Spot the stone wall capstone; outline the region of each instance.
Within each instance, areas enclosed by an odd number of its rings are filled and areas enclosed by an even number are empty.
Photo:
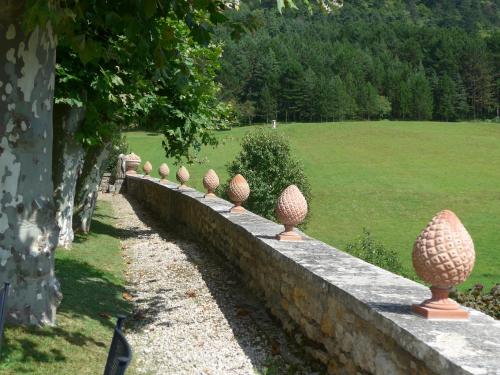
[[[288,332],[294,334],[309,354],[326,365],[330,374],[377,374],[382,375],[401,374],[438,375],[478,374],[491,375],[500,374],[500,322],[478,311],[467,309],[471,315],[469,321],[439,321],[427,320],[411,312],[411,305],[430,297],[429,288],[367,263],[304,234],[304,241],[288,242],[275,240],[284,227],[247,211],[239,214],[230,213],[232,204],[220,198],[204,198],[204,194],[193,189],[178,189],[176,184],[161,184],[158,179],[144,179],[140,176],[126,175],[127,195],[135,199],[163,220],[188,228],[208,250],[216,251],[241,271],[241,278],[253,289]]]

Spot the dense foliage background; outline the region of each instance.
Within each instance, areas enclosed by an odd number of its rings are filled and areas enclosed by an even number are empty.
[[[253,18],[260,26],[255,33],[246,35],[238,41],[231,40],[228,31],[221,29],[218,36],[225,42],[224,56],[219,80],[224,85],[223,98],[234,102],[241,120],[245,122],[270,120],[276,118],[281,121],[318,121],[352,119],[433,119],[449,121],[461,119],[483,119],[497,117],[500,87],[500,0],[351,0],[344,3],[344,7],[330,14],[318,12],[310,14],[305,10],[286,10],[283,17],[278,16],[273,1],[265,0],[261,3],[245,2],[240,12],[230,15],[235,19]]]

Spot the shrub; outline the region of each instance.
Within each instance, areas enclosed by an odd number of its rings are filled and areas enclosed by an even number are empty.
[[[376,241],[365,227],[363,230],[363,234],[353,241],[347,244],[345,248],[346,252],[367,262],[402,276],[413,279],[414,278],[406,269],[399,258],[399,255],[393,250],[388,249],[381,243]]]
[[[277,199],[281,193],[287,186],[294,184],[300,189],[309,204],[311,199],[311,189],[307,178],[300,163],[292,157],[289,143],[284,137],[275,131],[261,129],[257,129],[246,134],[242,140],[241,151],[232,162],[227,165],[227,171],[231,177],[239,173],[243,175],[250,185],[251,191],[248,201],[243,205],[251,211],[271,220],[277,220],[274,212]],[[227,189],[227,183],[223,188],[225,193]]]
[[[492,287],[489,293],[485,293],[483,285],[477,284],[465,292],[458,291],[454,288],[450,294],[450,297],[454,299],[461,304],[465,306],[479,310],[497,319],[500,319],[500,283],[498,283]]]
[[[128,154],[128,144],[125,136],[117,136],[113,138],[111,150],[109,156],[103,164],[101,170],[104,172],[108,172],[114,175],[115,170],[118,158],[120,154]]]

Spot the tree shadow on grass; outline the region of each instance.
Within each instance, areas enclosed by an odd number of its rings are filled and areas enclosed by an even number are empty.
[[[131,308],[130,303],[121,297],[125,289],[116,281],[112,280],[108,274],[86,262],[73,259],[62,258],[56,260],[57,276],[61,283],[63,295],[63,300],[58,310],[58,314],[67,316],[71,319],[91,319],[110,329],[114,327],[114,317],[120,313],[130,314]],[[32,327],[8,327],[14,331],[5,336],[2,348],[2,359],[17,358],[13,361],[21,364],[15,368],[15,373],[32,373],[25,364],[30,363],[49,363],[66,361],[70,351],[64,351],[49,346],[52,340],[65,341],[72,351],[79,350],[89,345],[100,347],[105,352],[111,341],[111,334],[105,342],[87,333],[78,331],[78,326],[63,328],[57,326],[40,328]]]
[[[15,373],[33,373],[30,363],[41,364],[67,361],[68,358],[62,350],[55,348],[48,348],[46,340],[61,339],[65,340],[72,345],[81,347],[90,344],[103,348],[107,347],[107,343],[102,342],[77,332],[71,332],[57,327],[43,328],[37,328],[33,327],[21,328],[17,327],[17,332],[24,331],[18,335],[6,335],[2,347],[2,360],[11,357],[19,357],[14,361],[21,364],[14,367]],[[2,368],[0,365],[0,372]]]
[[[106,235],[115,238],[122,239],[132,238],[130,237],[140,238],[149,235],[153,230],[147,230],[133,229],[129,230],[117,228],[96,218],[92,220],[91,232],[86,234],[80,233],[75,234],[74,243],[79,244],[83,243],[90,237],[96,237],[102,235]],[[112,217],[107,215],[94,215],[97,217]]]
[[[123,298],[122,294],[125,290],[119,279],[115,279],[113,274],[97,267],[83,260],[74,259],[72,252],[77,250],[71,250],[56,258],[56,275],[61,284],[63,299],[58,309],[58,316],[59,322],[65,322],[61,326],[37,328],[33,327],[15,327],[8,324],[2,347],[0,362],[0,373],[3,373],[2,369],[13,370],[15,374],[20,373],[33,373],[33,366],[39,364],[69,361],[73,352],[89,350],[86,347],[97,347],[105,353],[110,343],[116,315],[121,314],[130,315],[131,304]],[[94,219],[94,233],[107,234],[113,237],[118,237],[118,232],[112,226]],[[93,331],[96,324],[106,329]],[[78,236],[80,242],[84,242],[87,236]],[[109,338],[102,339],[106,336],[106,331],[109,331]],[[94,322],[88,324],[89,319]],[[116,256],[121,256],[117,251]]]
[[[61,313],[67,313],[79,318],[86,317],[97,320],[102,324],[111,328],[114,327],[114,322],[108,318],[120,313],[125,313],[129,312],[131,308],[130,303],[122,298],[122,294],[126,289],[116,281],[111,279],[108,274],[94,267],[88,263],[72,259],[57,259],[56,264],[57,276],[61,283],[64,299],[58,311]]]
[[[46,363],[63,362],[67,360],[67,358],[60,349],[53,348],[49,349],[40,344],[36,339],[32,339],[25,337],[21,338],[17,337],[14,339],[6,337],[4,343],[2,350],[2,361],[0,361],[0,373],[4,374],[4,370],[8,371],[7,374],[33,374],[33,366],[28,365],[31,363],[39,364]],[[11,358],[9,358],[14,351],[12,349],[15,344],[16,348],[15,353],[21,352],[19,358],[16,358],[12,361],[14,366],[10,365],[5,366],[5,358],[9,363]],[[27,333],[36,335],[38,332],[31,328],[26,330]]]

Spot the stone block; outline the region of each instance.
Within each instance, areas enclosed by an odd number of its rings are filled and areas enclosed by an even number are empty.
[[[341,347],[342,351],[347,352],[347,353],[352,351],[353,345],[353,336],[350,332],[346,332],[343,336],[343,337],[341,341]]]
[[[319,324],[321,320],[323,312],[323,305],[322,301],[317,294],[312,291],[299,287],[293,287],[293,300],[303,315],[315,321]]]
[[[320,324],[320,328],[322,332],[325,336],[332,337],[336,336],[335,335],[335,328],[334,317],[328,313],[324,313],[321,319]]]
[[[326,365],[328,365],[329,359],[329,355],[325,351],[308,347],[305,350],[306,352],[314,358],[318,360],[322,363]]]
[[[300,326],[304,329],[305,334],[307,338],[315,342],[321,342],[322,338],[322,334],[318,326],[313,323],[310,322],[303,318],[300,322]]]
[[[388,354],[380,350],[378,350],[375,357],[375,375],[398,375],[404,372],[399,370]]]
[[[328,365],[327,370],[329,375],[338,375],[339,373],[339,365],[336,359],[330,359],[330,362],[329,360]]]

